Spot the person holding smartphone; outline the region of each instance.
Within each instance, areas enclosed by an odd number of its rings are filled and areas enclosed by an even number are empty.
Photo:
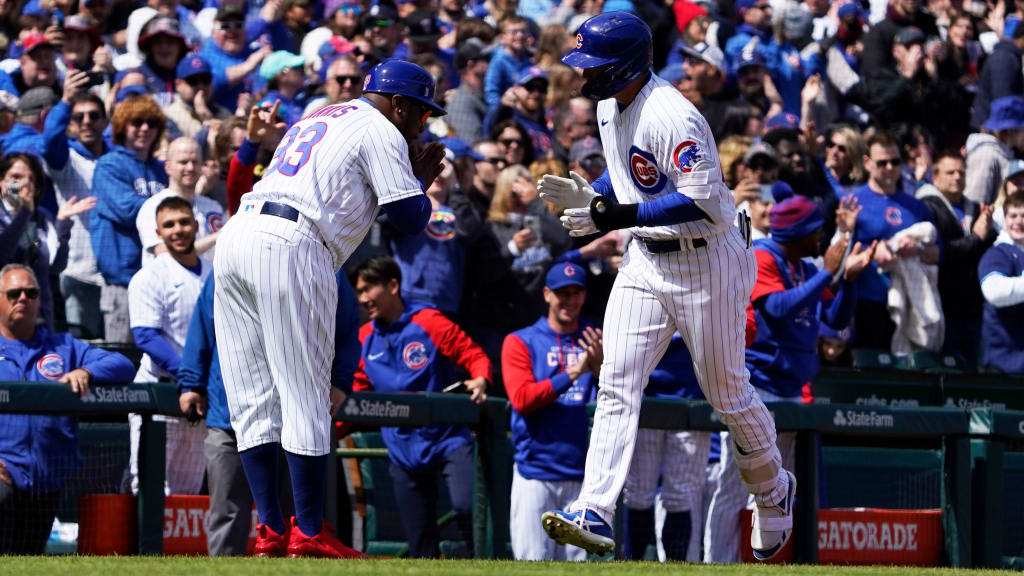
[[[19,263],[31,268],[39,280],[40,296],[40,313],[49,327],[53,326],[53,309],[52,288],[49,281],[51,274],[60,273],[67,265],[70,234],[73,224],[72,217],[88,211],[95,205],[95,197],[71,198],[63,204],[55,217],[39,205],[43,187],[43,170],[38,160],[30,154],[14,153],[0,159],[0,263]]]

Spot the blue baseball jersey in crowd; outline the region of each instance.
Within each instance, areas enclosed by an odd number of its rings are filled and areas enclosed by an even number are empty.
[[[819,271],[814,265],[804,260],[794,263],[789,261],[778,243],[769,238],[756,241],[754,245],[758,267],[757,278],[747,311],[749,328],[752,314],[756,332],[752,342],[746,349],[745,357],[751,384],[776,396],[784,398],[801,397],[803,385],[811,380],[818,371],[817,340],[821,319],[837,330],[845,328],[851,320],[857,295],[856,286],[843,281],[835,298],[828,289],[832,276],[825,270]],[[822,301],[831,302],[827,311],[823,306]]]
[[[862,207],[851,242],[859,242],[864,246],[869,246],[873,240],[887,240],[896,233],[919,222],[932,221],[931,213],[923,202],[898,189],[890,196],[876,193],[866,184],[852,191]],[[887,276],[879,273],[877,266],[873,261],[858,278],[857,285],[858,297],[866,301],[879,302],[886,302],[889,281]]]
[[[238,98],[243,91],[252,93],[255,88],[255,72],[248,75],[233,85],[228,82],[227,69],[238,65],[244,62],[252,52],[252,48],[246,47],[239,55],[227,54],[211,40],[207,41],[198,55],[209,64],[213,78],[214,101],[228,110],[236,110]]]
[[[567,367],[577,364],[584,351],[577,343],[582,337],[583,330],[593,324],[581,322],[577,331],[564,334],[555,331],[544,316],[530,326],[514,332],[506,337],[502,351],[503,378],[513,409],[511,417],[511,437],[516,450],[514,457],[519,475],[528,479],[550,481],[582,481],[588,442],[589,417],[586,404],[595,399],[597,388],[595,379],[589,371],[573,382],[566,371]]]
[[[95,208],[90,211],[89,224],[92,244],[99,269],[105,281],[112,285],[127,286],[135,272],[140,269],[142,248],[136,225],[138,211],[147,198],[162,191],[168,184],[168,178],[164,170],[163,163],[153,157],[145,162],[124,146],[115,146],[97,161],[93,181],[93,192],[97,200]]]
[[[391,251],[402,272],[401,293],[408,301],[439,309],[445,313],[454,314],[458,312],[462,295],[466,248],[457,235],[456,215],[450,207],[442,205],[432,211],[425,229],[414,235],[396,233],[390,240]]]
[[[694,371],[692,357],[681,335],[677,332],[673,336],[664,355],[650,375],[648,384],[644,391],[646,396],[661,398],[676,398],[700,400],[704,398]]]
[[[1024,374],[1024,303],[998,308],[989,302],[984,301],[982,337],[983,343],[982,365],[991,367],[1005,373]],[[996,274],[1011,278],[1017,278],[1024,275],[1024,249],[1010,242],[1000,241],[989,249],[980,260],[978,267],[978,275],[982,282],[990,275]]]
[[[206,425],[228,431],[232,429],[216,343],[214,324],[214,296],[215,286],[214,275],[210,274],[203,286],[191,319],[178,373],[178,393],[189,391],[205,392],[207,399]],[[338,306],[336,315],[335,356],[332,368],[332,385],[347,391],[351,390],[352,379],[358,366],[360,349],[358,337],[358,325],[359,319],[358,304],[350,284],[341,271],[335,275],[338,286]]]
[[[470,340],[461,329],[438,311],[408,302],[402,315],[389,325],[377,320],[364,324],[359,333],[362,349],[354,387],[357,391],[371,388],[379,392],[440,392],[456,380],[456,364],[466,369],[472,378],[482,377],[490,381],[491,364],[481,348]],[[380,430],[392,462],[406,470],[414,470],[435,465],[453,450],[471,441],[469,430],[466,426],[433,425],[414,428],[385,427]]]
[[[500,102],[502,94],[518,80],[526,69],[533,65],[529,55],[525,55],[520,59],[512,55],[503,47],[499,47],[494,51],[484,79],[484,99],[489,108],[496,108]]]
[[[53,491],[60,489],[62,484],[79,466],[77,418],[67,416],[29,415],[23,414],[0,414],[0,457],[10,473],[15,487],[22,490]],[[64,374],[83,367],[93,374],[93,383],[127,383],[132,381],[136,370],[131,362],[121,354],[100,349],[74,338],[70,334],[52,332],[38,325],[34,337],[26,342],[0,337],[0,381],[57,382]]]

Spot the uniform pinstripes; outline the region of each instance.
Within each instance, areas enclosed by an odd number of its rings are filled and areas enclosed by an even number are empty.
[[[319,123],[327,125],[323,137],[311,149],[306,163],[290,178],[276,170],[264,176],[244,200],[242,205],[269,200],[293,206],[317,228],[334,256],[333,266],[336,270],[358,246],[376,217],[380,205],[423,193],[412,170],[409,158],[408,145],[399,130],[385,117],[368,103],[360,99],[327,107],[295,124],[300,135],[309,127]],[[310,139],[298,137],[289,145],[287,139],[279,145],[289,150],[283,160],[293,165],[299,163],[302,155],[298,149],[301,143]]]
[[[662,485],[661,495],[664,507],[669,512],[681,512],[695,509],[701,500],[706,474],[706,466],[710,445],[710,433],[703,432],[638,429],[636,446],[623,492],[623,504],[628,507],[644,510],[654,506],[660,476]]]
[[[645,202],[670,193],[690,193],[717,217],[713,225],[705,221],[631,230],[643,238],[703,237],[709,242],[705,248],[649,255],[638,241],[630,245],[610,296],[604,324],[605,356],[583,487],[573,509],[591,508],[610,519],[634,454],[640,405],[649,374],[663,355],[674,331],[679,330],[694,359],[694,370],[705,397],[719,413],[748,458],[777,450],[773,419],[750,384],[744,360],[745,307],[756,276],[756,261],[737,228],[732,225],[735,215],[731,191],[720,182],[721,170],[714,139],[700,113],[673,87],[654,75],[622,114],[613,99],[598,104],[601,136],[616,196],[621,203]],[[665,186],[655,194],[645,194],[635,184],[646,172],[633,172],[636,158],[630,159],[630,149],[634,146],[653,157]],[[693,188],[692,175],[673,164],[673,151],[685,141],[695,141],[703,163],[697,165],[709,184]],[[785,490],[785,475],[772,491],[758,496],[775,498],[780,488]]]
[[[196,274],[181,265],[167,252],[152,259],[132,277],[128,289],[130,324],[132,328],[157,328],[171,348],[180,355],[184,346],[193,311],[203,284],[211,271],[211,263],[200,258],[200,274]],[[175,494],[199,494],[206,466],[203,449],[206,428],[188,426],[182,418],[157,418],[166,421],[166,462],[165,485],[168,492]],[[177,375],[169,373],[156,365],[148,354],[144,354],[135,378],[135,382],[153,382],[163,379],[176,380]],[[136,488],[138,442],[141,429],[141,417],[130,415],[130,466],[133,493]]]
[[[332,254],[309,227],[270,215],[243,214],[230,221],[222,234],[231,240],[218,255],[215,317],[227,395],[240,450],[278,440],[287,451],[303,455],[323,455],[330,451],[329,396],[330,366],[333,359],[334,319],[337,297]]]
[[[267,174],[244,199],[240,211],[221,232],[216,259],[215,325],[232,422],[240,450],[271,442],[280,442],[287,451],[302,455],[322,455],[330,452],[330,368],[334,354],[334,319],[338,295],[334,273],[362,241],[383,204],[423,193],[411,168],[408,145],[399,130],[367,102],[355,100],[322,109],[297,123],[297,138],[283,140],[275,154],[284,154],[280,162],[299,167],[291,177],[277,169]],[[299,222],[259,213],[264,201],[283,203],[300,211]],[[312,136],[301,136],[318,123],[325,125],[318,143],[308,146]]]

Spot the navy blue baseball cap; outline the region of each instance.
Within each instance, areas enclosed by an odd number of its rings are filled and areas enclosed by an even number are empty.
[[[740,56],[737,60],[736,69],[737,71],[749,67],[754,66],[765,67],[765,61],[761,54],[755,50],[743,50]]]
[[[555,291],[571,285],[586,289],[586,274],[583,268],[571,262],[558,262],[551,268],[547,274],[545,282],[545,286],[551,290]]]
[[[212,77],[212,72],[207,62],[198,56],[194,55],[188,55],[179,62],[176,69],[176,77],[183,80],[194,76],[204,75]]]
[[[1024,97],[1014,95],[1001,97],[991,102],[989,117],[983,125],[983,128],[992,132],[1024,129]]]
[[[146,86],[138,85],[130,85],[121,88],[116,95],[115,102],[119,103],[133,96],[149,95],[149,91]]]

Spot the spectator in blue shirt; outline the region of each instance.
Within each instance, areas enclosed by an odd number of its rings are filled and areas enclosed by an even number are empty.
[[[1024,192],[1018,191],[1008,196],[1003,205],[1005,215],[1004,228],[993,246],[986,251],[978,266],[978,273],[981,280],[981,289],[985,299],[982,329],[982,366],[994,371],[1011,374],[1024,374]]]
[[[213,88],[216,102],[229,110],[236,110],[239,95],[244,92],[253,93],[255,85],[255,73],[264,59],[274,51],[270,45],[264,45],[253,51],[248,42],[244,13],[236,6],[224,5],[218,10],[211,37],[203,47],[199,54],[210,66],[213,76]]]
[[[71,416],[4,414],[0,416],[0,554],[26,555],[43,553],[60,501],[60,491],[64,482],[79,466],[77,419]],[[95,348],[64,333],[54,333],[37,323],[40,306],[40,285],[31,269],[21,264],[7,264],[0,273],[0,381],[57,382],[69,385],[71,391],[84,397],[89,394],[89,386],[96,382],[130,382],[135,369],[129,360],[120,354]]]
[[[397,46],[393,54],[395,58],[410,60],[415,56],[422,54],[434,54],[444,65],[449,88],[457,88],[460,82],[460,76],[454,61],[454,51],[438,47],[437,41],[442,35],[441,23],[438,19],[436,13],[431,11],[415,11],[405,18],[406,34],[407,40],[401,44]]]
[[[527,20],[521,17],[512,15],[501,21],[499,40],[501,45],[494,53],[491,59],[484,82],[484,95],[487,105],[491,108],[497,107],[504,92],[515,83],[518,78],[533,64],[529,51],[534,42]]]
[[[136,226],[138,211],[147,198],[162,191],[168,184],[168,178],[164,170],[163,163],[153,156],[165,128],[165,117],[155,101],[147,95],[132,95],[116,106],[113,116],[113,148],[97,161],[93,178],[93,190],[97,199],[96,207],[90,215],[90,229],[92,244],[99,270],[105,281],[101,294],[101,310],[104,314],[105,338],[108,342],[131,342],[128,313],[127,287],[132,276],[140,269],[142,249]]]
[[[280,115],[289,126],[302,118],[307,101],[303,93],[305,78],[303,70],[306,61],[303,56],[279,49],[264,59],[259,70],[260,77],[266,81],[269,90],[263,97],[261,102],[273,105],[276,100],[280,102],[278,110]]]
[[[46,86],[53,88],[56,93],[60,91],[56,67],[57,52],[49,39],[41,34],[31,34],[23,40],[24,51],[19,58],[19,68],[9,73],[0,73],[0,89],[11,93],[20,96],[33,87]]]

